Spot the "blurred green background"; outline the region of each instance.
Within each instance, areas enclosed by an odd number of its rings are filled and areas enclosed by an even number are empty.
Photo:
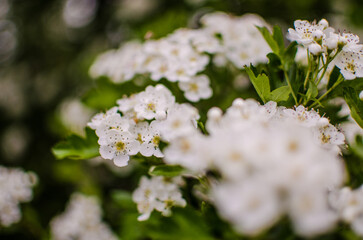
[[[82,127],[95,110],[85,109],[78,100],[96,84],[88,75],[88,69],[97,55],[105,50],[118,47],[122,42],[136,38],[142,40],[146,36],[156,38],[162,37],[180,27],[196,28],[199,24],[198,20],[203,14],[215,11],[223,11],[238,15],[246,13],[258,13],[271,24],[278,24],[286,31],[296,19],[316,19],[327,18],[331,25],[342,31],[348,27],[353,32],[361,35],[363,27],[363,1],[359,0],[333,1],[323,0],[169,0],[45,0],[0,0],[0,165],[11,167],[19,167],[37,173],[40,183],[35,187],[33,202],[22,204],[23,218],[19,223],[7,228],[0,228],[0,239],[48,239],[49,221],[56,215],[63,211],[71,193],[77,191],[98,195],[106,201],[113,189],[133,189],[139,176],[126,177],[127,181],[120,179],[128,175],[127,171],[113,173],[107,165],[93,162],[66,160],[57,160],[52,156],[51,147],[72,132],[82,134]],[[111,228],[117,226],[113,221],[112,206],[105,205],[105,218],[111,221]]]

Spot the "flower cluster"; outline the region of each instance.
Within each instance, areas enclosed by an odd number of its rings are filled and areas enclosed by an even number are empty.
[[[329,199],[332,206],[338,213],[340,218],[345,222],[351,225],[352,228],[358,235],[363,236],[363,189],[362,185],[359,189],[353,190],[349,187],[345,187],[341,189],[335,190],[330,192]]]
[[[138,211],[142,214],[138,218],[139,221],[143,221],[148,219],[153,210],[161,212],[163,216],[171,216],[171,207],[174,206],[186,207],[186,201],[182,197],[179,187],[183,182],[181,178],[165,178],[160,176],[156,177],[148,178],[143,176],[140,181],[139,186],[133,193],[132,197],[134,202],[137,204]]]
[[[322,63],[325,64],[331,63],[331,66],[337,66],[345,79],[350,80],[361,77],[363,77],[363,45],[359,43],[359,36],[349,33],[335,33],[335,30],[329,26],[328,22],[324,18],[317,23],[315,22],[309,22],[305,20],[296,20],[294,23],[295,29],[290,28],[288,37],[290,41],[295,41],[309,51],[312,55],[322,57]]]
[[[0,224],[6,227],[14,223],[18,222],[21,218],[21,211],[18,205],[23,202],[29,202],[32,198],[32,187],[37,183],[37,178],[35,174],[31,173],[26,173],[19,169],[0,167]]]
[[[208,113],[208,119],[206,125],[210,135],[208,136],[197,133],[171,141],[165,152],[165,162],[175,164],[179,164],[194,171],[214,170],[220,173],[222,180],[213,186],[211,192],[211,197],[222,217],[231,222],[240,233],[253,235],[257,234],[273,225],[284,214],[289,215],[293,221],[296,231],[301,235],[308,236],[325,232],[334,226],[338,218],[328,205],[327,192],[328,188],[341,186],[345,178],[345,168],[338,155],[340,145],[344,143],[344,136],[326,119],[313,110],[309,111],[301,106],[294,109],[289,109],[282,107],[276,107],[276,103],[270,102],[263,106],[254,100],[248,100],[236,99],[233,104],[224,115],[220,109],[212,108]]]
[[[101,218],[102,212],[97,199],[93,197],[88,197],[78,193],[77,194],[73,194],[65,212],[62,214],[54,218],[51,222],[51,230],[52,236],[54,240],[68,240],[72,239],[89,240],[116,240],[117,238],[111,231],[107,225],[102,222]]]
[[[260,17],[253,15],[248,15],[241,17],[234,17],[221,13],[207,14],[201,20],[204,26],[200,29],[180,29],[169,35],[158,40],[149,40],[144,43],[130,42],[124,45],[119,49],[109,51],[99,56],[91,68],[90,73],[92,77],[107,76],[113,81],[117,83],[130,80],[137,74],[150,74],[150,78],[156,82],[163,78],[173,82],[178,82],[181,90],[185,92],[185,96],[189,101],[196,102],[202,99],[206,99],[212,96],[209,77],[202,73],[206,68],[210,61],[210,56],[215,55],[214,62],[219,66],[225,65],[229,59],[236,67],[240,68],[250,64],[267,63],[266,54],[271,50],[260,34],[255,26],[268,26]]]
[[[127,166],[129,157],[138,153],[144,156],[149,157],[153,155],[157,157],[164,157],[159,148],[161,139],[168,141],[182,135],[188,134],[193,131],[196,131],[194,122],[199,118],[197,110],[191,106],[186,104],[179,104],[175,103],[175,98],[167,88],[160,84],[155,86],[148,86],[145,91],[118,100],[119,106],[108,110],[105,114],[101,113],[94,116],[89,124],[91,128],[96,130],[96,133],[99,138],[98,142],[100,145],[100,153],[103,158],[113,160],[116,166]]]
[[[211,109],[200,117],[197,108],[185,103],[177,103],[174,94],[162,84],[151,83],[144,91],[117,99],[117,105],[103,113],[97,114],[88,124],[98,136],[99,152],[102,158],[113,160],[115,165],[120,167],[127,166],[131,156],[138,154],[146,159],[141,163],[150,167],[149,173],[152,177],[143,176],[132,196],[140,215],[138,221],[147,220],[155,209],[164,216],[170,216],[172,206],[184,207],[187,203],[180,190],[184,176],[188,184],[187,190],[194,189],[196,202],[202,199],[215,207],[220,217],[231,224],[237,232],[243,235],[255,236],[270,228],[283,217],[289,218],[296,233],[303,237],[311,237],[330,231],[341,220],[351,224],[354,231],[363,236],[363,208],[359,202],[363,195],[361,189],[353,191],[343,187],[349,174],[342,159],[349,150],[345,146],[358,131],[347,130],[346,135],[340,128],[343,124],[334,126],[325,114],[314,110],[314,106],[325,104],[325,98],[331,101],[331,96],[342,94],[352,112],[351,116],[362,126],[363,122],[358,97],[359,87],[353,86],[356,81],[342,91],[329,94],[343,81],[363,76],[362,47],[356,34],[336,33],[324,18],[317,23],[299,20],[295,21],[295,29],[289,29],[288,39],[298,42],[308,66],[295,65],[297,45],[293,42],[287,49],[283,44],[281,30],[275,26],[272,34],[267,27],[259,29],[255,26],[268,26],[263,20],[254,15],[234,17],[222,13],[206,14],[200,20],[202,27],[198,29],[180,29],[160,40],[147,40],[143,43],[129,42],[117,50],[113,50],[100,55],[89,72],[94,77],[105,75],[117,83],[131,80],[141,74],[154,81],[167,80],[167,85],[176,86],[168,82],[176,82],[187,100],[194,102],[212,97],[212,90],[209,78],[218,80],[222,72],[218,67],[229,69],[228,78],[240,77],[238,68],[267,62],[266,54],[272,51],[268,67],[246,68],[253,86],[264,105],[254,99],[235,99],[230,107],[226,108],[226,103],[230,104],[236,93],[223,83],[214,80],[212,86],[216,91],[211,103],[197,103],[199,110]],[[329,81],[324,92],[319,84],[325,76]],[[335,73],[342,72],[334,80],[329,74],[335,66]],[[153,168],[155,158],[159,158],[157,169]],[[231,97],[221,101],[229,92]],[[296,66],[296,71],[291,71],[290,66]],[[198,183],[188,178],[199,179]],[[358,125],[350,118],[352,124]]]

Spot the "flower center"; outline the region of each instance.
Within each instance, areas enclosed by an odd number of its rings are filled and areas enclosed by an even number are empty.
[[[116,146],[117,151],[121,151],[125,150],[125,143],[121,141],[120,141],[118,142],[117,142],[115,146]]]
[[[354,75],[355,71],[355,66],[353,62],[350,62],[349,64],[348,62],[345,68],[346,70],[352,72]]]
[[[198,85],[195,83],[191,83],[189,87],[190,91],[195,92],[199,91],[198,90]]]
[[[152,142],[154,145],[155,146],[159,146],[160,140],[160,136],[157,135],[153,137]]]
[[[142,136],[139,132],[136,139],[136,140],[140,142],[141,145],[144,141],[142,140]]]
[[[147,105],[147,110],[154,111],[155,111],[155,104],[154,103],[150,103],[148,104]]]

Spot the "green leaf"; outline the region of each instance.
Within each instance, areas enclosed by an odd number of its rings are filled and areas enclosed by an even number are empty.
[[[283,54],[285,50],[284,37],[280,27],[276,25],[273,28],[273,38],[275,41],[278,47],[280,55],[282,55]]]
[[[363,141],[362,136],[358,135],[356,137],[355,143],[350,145],[350,148],[355,155],[356,155],[361,159],[363,159]]]
[[[289,86],[283,86],[276,89],[271,92],[269,100],[275,101],[276,102],[287,101],[291,92]]]
[[[66,140],[59,143],[55,145],[52,149],[53,153],[57,159],[62,159],[66,158],[75,159],[87,159],[99,156],[99,146],[97,142],[98,138],[93,130],[89,128],[85,129],[86,134],[86,138],[83,138],[77,135],[72,135],[66,138]]]
[[[269,99],[270,93],[270,86],[269,79],[265,74],[261,74],[256,77],[255,75],[250,68],[246,68],[246,71],[256,91],[264,103]]]
[[[150,167],[149,174],[153,176],[158,176],[173,177],[181,175],[184,171],[184,170],[181,166],[175,165],[158,165],[160,166],[155,166],[151,168]]]
[[[330,75],[328,83],[327,89],[330,89],[335,83],[339,77],[340,75],[340,70],[339,68],[335,66],[333,70]]]
[[[318,94],[318,90],[317,86],[313,81],[309,81],[309,85],[308,90],[306,96],[308,100],[312,98],[316,98],[316,97]]]
[[[291,43],[290,44],[285,50],[283,58],[284,58],[285,62],[294,62],[297,51],[297,45],[298,45],[296,41],[295,41]]]
[[[363,101],[360,100],[358,96],[359,92],[358,94],[354,89],[354,88],[349,87],[345,87],[343,90],[344,97],[351,111],[351,115],[354,119],[360,126],[362,129],[363,127]]]
[[[279,54],[279,46],[275,39],[274,38],[266,27],[262,27],[256,26],[264,38],[266,42],[267,42],[271,49],[274,53]],[[276,34],[278,34],[277,32]]]

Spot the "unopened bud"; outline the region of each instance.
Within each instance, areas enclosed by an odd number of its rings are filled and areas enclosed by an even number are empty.
[[[311,44],[310,44],[308,48],[310,53],[316,56],[320,54],[321,52],[322,54],[322,49],[320,45],[315,43]]]
[[[323,26],[323,29],[325,29],[329,27],[329,24],[327,20],[325,19],[321,19],[318,24],[318,25]]]

